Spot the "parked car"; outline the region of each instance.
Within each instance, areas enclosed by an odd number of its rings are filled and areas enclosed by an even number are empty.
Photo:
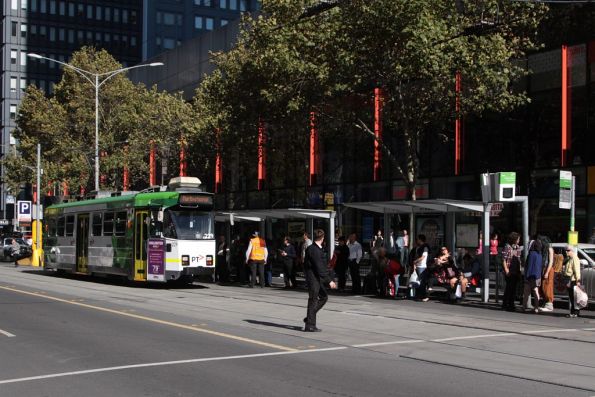
[[[11,256],[12,242],[13,238],[8,237],[2,239],[3,246],[2,249],[2,260],[5,261],[11,260]],[[24,258],[32,255],[32,248],[21,238],[15,238],[20,247],[19,258]]]
[[[581,273],[582,283],[590,299],[595,299],[595,244],[589,244],[579,243],[577,246],[577,254],[581,264]],[[561,277],[556,277],[555,290],[555,294],[565,294],[566,288],[562,282]],[[566,243],[553,243],[552,246],[556,254],[562,254],[566,258],[566,250],[565,252]]]

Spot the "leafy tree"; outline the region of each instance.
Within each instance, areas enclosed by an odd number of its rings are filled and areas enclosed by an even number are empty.
[[[450,137],[455,117],[455,75],[458,71],[463,79],[461,114],[480,115],[484,112],[507,110],[528,102],[525,93],[512,91],[512,83],[525,72],[512,61],[534,48],[536,27],[546,11],[546,6],[527,2],[475,1],[375,0],[350,0],[320,14],[300,19],[304,9],[319,2],[313,1],[268,0],[263,2],[262,13],[256,18],[245,17],[238,46],[227,54],[216,54],[217,72],[205,79],[196,96],[204,128],[221,128],[230,149],[248,153],[255,147],[258,117],[265,118],[272,131],[293,144],[289,149],[307,147],[307,114],[316,111],[328,137],[355,134],[358,130],[372,135],[369,98],[374,87],[381,87],[386,91],[384,149],[391,155],[395,169],[405,182],[411,198],[415,198],[415,189],[420,167],[420,146],[437,136]],[[300,162],[289,165],[285,162],[287,167],[301,167]]]
[[[23,164],[35,165],[36,144],[41,142],[44,173],[42,186],[65,182],[73,192],[82,187],[88,191],[94,189],[95,119],[95,93],[93,85],[72,69],[65,67],[62,79],[55,87],[54,95],[49,97],[33,86],[29,86],[19,109],[14,137],[19,141],[19,154],[13,154],[4,161],[8,183],[15,187],[23,183],[35,181],[33,173],[23,168]],[[165,155],[176,158],[177,150],[162,150],[165,146],[178,147],[182,139],[194,140],[198,131],[193,127],[192,107],[177,94],[171,95],[153,89],[148,90],[142,85],[135,85],[121,73],[109,79],[101,87],[99,93],[99,140],[101,189],[121,189],[123,168],[128,168],[132,184],[141,187],[146,186],[148,181],[148,159],[151,142],[155,145],[163,162]],[[71,65],[95,73],[109,72],[123,67],[105,50],[100,51],[90,47],[85,47],[72,55]]]

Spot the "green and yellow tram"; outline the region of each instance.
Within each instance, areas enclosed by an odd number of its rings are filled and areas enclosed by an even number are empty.
[[[45,212],[44,255],[44,264],[46,268],[75,273],[121,275],[137,281],[171,281],[183,279],[191,280],[194,275],[213,274],[216,245],[214,233],[213,194],[201,191],[199,178],[180,177],[172,179],[167,188],[160,188],[138,192],[123,192],[85,200],[61,203],[48,207]]]

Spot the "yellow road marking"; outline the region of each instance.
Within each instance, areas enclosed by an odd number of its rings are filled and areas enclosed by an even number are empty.
[[[192,331],[204,333],[225,338],[280,350],[287,351],[297,351],[296,349],[284,346],[265,342],[221,332],[196,327],[196,326],[182,324],[158,319],[146,316],[136,314],[128,313],[118,310],[106,308],[55,297],[47,295],[43,295],[38,293],[25,291],[10,287],[0,286],[1,289],[32,296],[40,297],[51,300],[87,308],[128,317],[168,326],[179,328]]]

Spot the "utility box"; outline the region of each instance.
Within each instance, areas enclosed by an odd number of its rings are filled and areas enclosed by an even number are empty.
[[[516,172],[500,172],[494,174],[493,195],[493,201],[498,202],[515,201],[516,193]]]
[[[481,186],[482,200],[484,203],[495,202],[515,201],[516,197],[516,172],[498,172],[500,173],[482,174],[481,177]]]

